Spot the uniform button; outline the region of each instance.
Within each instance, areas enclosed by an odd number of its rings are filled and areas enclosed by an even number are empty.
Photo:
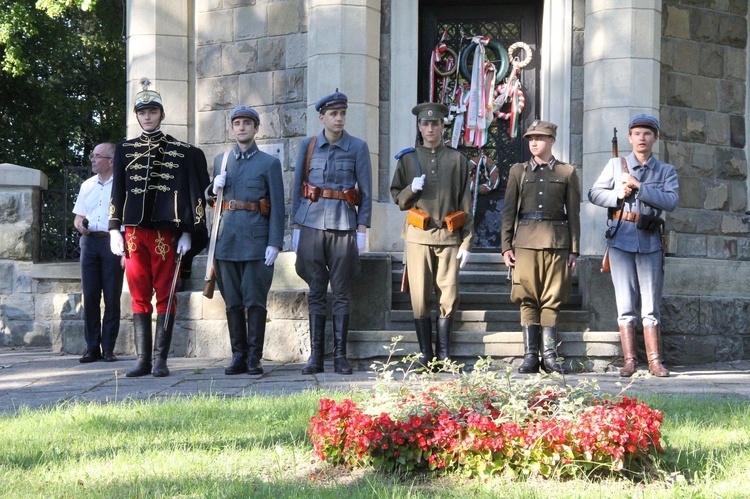
[[[540,190],[539,195],[543,195],[543,192],[541,191]]]
[[[542,205],[538,205],[538,209],[539,207],[540,209],[544,206]]]
[[[434,174],[435,174],[435,170],[431,170],[431,173]]]
[[[435,161],[434,157],[432,160],[431,158],[431,162],[434,163]]]
[[[544,179],[540,179],[540,183],[545,181],[544,180]]]

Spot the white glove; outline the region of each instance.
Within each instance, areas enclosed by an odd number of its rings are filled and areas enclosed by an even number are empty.
[[[365,250],[367,238],[367,236],[366,232],[357,232],[356,235],[358,251],[359,255],[361,255]]]
[[[463,249],[459,249],[456,258],[461,261],[460,262],[459,266],[460,268],[464,268],[466,264],[467,264],[470,257],[471,253]]]
[[[191,233],[182,233],[182,234],[178,241],[176,251],[179,254],[184,255],[190,250],[191,246]]]
[[[300,233],[300,229],[295,229],[293,230],[292,243],[292,248],[295,253],[297,253],[298,246],[299,242]]]
[[[116,229],[109,230],[110,236],[110,248],[113,254],[120,256],[124,256],[124,240],[122,235],[120,231]]]
[[[267,246],[265,252],[265,266],[269,266],[273,265],[280,251],[279,247],[271,246]]]
[[[226,171],[214,177],[213,182],[213,190],[214,194],[218,194],[219,190],[223,189],[226,184],[226,178],[227,174]]]
[[[423,190],[425,180],[426,176],[427,175],[423,174],[419,177],[415,177],[412,181],[411,186],[411,190],[414,192],[418,192],[422,190]]]

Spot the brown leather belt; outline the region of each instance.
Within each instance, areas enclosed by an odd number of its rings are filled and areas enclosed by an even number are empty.
[[[89,232],[88,236],[103,238],[104,237],[109,237],[109,232],[99,231],[95,231],[93,232]]]
[[[626,211],[628,212],[622,212],[622,220],[625,221],[637,223],[639,221],[640,217],[638,213],[634,212]],[[612,220],[620,220],[621,211],[615,211],[613,214]]]
[[[237,210],[252,211],[259,211],[259,203],[246,201],[234,200],[224,201],[222,204],[222,210],[226,210],[233,211]]]
[[[524,213],[519,216],[519,220],[556,221],[562,221],[567,220],[566,214],[562,212],[546,212],[536,211],[538,212]]]
[[[321,197],[331,199],[346,200],[346,197],[343,191],[334,190],[332,189],[323,188],[321,191]]]

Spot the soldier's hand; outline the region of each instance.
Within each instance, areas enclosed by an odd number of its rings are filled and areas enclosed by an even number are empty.
[[[515,255],[513,251],[514,250],[507,250],[507,251],[503,253],[503,259],[506,266],[510,267],[514,267],[515,265]]]
[[[298,246],[299,242],[300,233],[300,229],[295,229],[293,230],[292,241],[292,248],[295,253],[297,253]]]
[[[467,264],[470,257],[470,252],[464,249],[459,249],[456,258],[460,261],[459,266],[459,268],[464,268],[466,264]]]
[[[219,190],[223,189],[226,184],[226,178],[227,174],[228,173],[224,172],[215,177],[213,181],[213,190],[214,194],[218,194]]]
[[[620,186],[617,191],[617,195],[618,199],[624,199],[631,195],[632,194],[632,190],[624,181]]]
[[[280,251],[279,247],[273,246],[267,246],[265,252],[265,260],[264,262],[267,267],[273,265]]]
[[[569,255],[568,262],[568,266],[572,269],[573,269],[577,266],[577,262],[578,256],[577,254],[572,253]]]
[[[113,229],[108,232],[110,232],[110,248],[113,254],[120,256],[124,256],[124,240],[122,235],[119,230]]]
[[[411,190],[414,192],[418,192],[422,190],[423,190],[425,180],[426,176],[427,175],[423,174],[419,177],[415,177],[412,181],[411,186]]]
[[[367,236],[366,232],[356,232],[356,238],[357,242],[358,254],[361,255],[365,250],[366,246]]]
[[[184,255],[190,250],[191,246],[191,233],[182,233],[182,234],[178,241],[176,251],[179,254]]]

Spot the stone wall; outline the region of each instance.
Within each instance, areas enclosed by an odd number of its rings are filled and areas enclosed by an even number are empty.
[[[676,166],[680,179],[680,208],[666,218],[668,229],[676,231],[676,246],[669,249],[680,257],[702,257],[714,259],[750,260],[750,218],[748,214],[746,135],[746,97],[747,81],[748,3],[743,0],[718,1],[664,0],[662,22],[661,135],[661,157]]]
[[[234,144],[229,119],[230,110],[240,104],[250,105],[259,112],[261,121],[260,129],[256,138],[260,147],[267,152],[278,155],[282,164],[287,206],[290,202],[290,190],[294,173],[294,164],[299,144],[306,134],[306,113],[307,101],[306,88],[308,0],[298,0],[278,2],[237,0],[213,1],[197,1],[196,32],[197,142],[207,155],[210,173],[213,168],[213,158]],[[290,247],[290,239],[287,235],[285,247]]]

